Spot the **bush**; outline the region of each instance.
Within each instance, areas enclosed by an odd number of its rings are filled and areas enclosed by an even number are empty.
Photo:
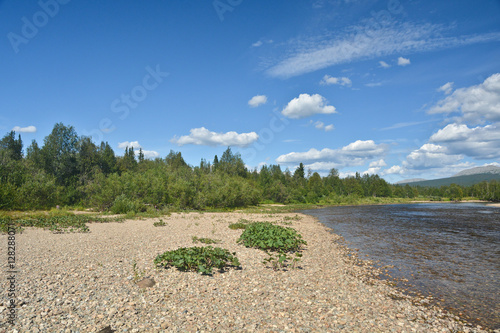
[[[295,230],[293,228],[274,225],[269,222],[257,222],[246,225],[245,230],[240,237],[237,242],[242,244],[247,247],[252,247],[267,251],[291,252],[300,250],[301,246],[307,244],[302,238],[302,236]]]
[[[196,271],[202,274],[212,274],[212,268],[217,268],[222,272],[225,267],[239,267],[240,265],[235,253],[231,254],[228,250],[216,247],[209,246],[205,247],[200,247],[180,248],[176,250],[166,252],[157,256],[154,260],[155,265],[158,267],[163,267],[167,268],[173,266],[182,271]]]
[[[135,201],[130,200],[126,195],[122,194],[115,199],[113,204],[111,208],[111,211],[115,214],[121,214],[136,213],[141,211],[141,204]],[[135,214],[129,214],[134,216],[131,217],[135,216]]]

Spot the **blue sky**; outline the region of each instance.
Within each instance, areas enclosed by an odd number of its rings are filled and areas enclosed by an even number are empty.
[[[150,158],[163,157],[171,150],[180,151],[189,164],[198,165],[202,157],[211,160],[229,146],[241,155],[251,169],[266,164],[278,164],[292,170],[301,162],[312,170],[324,175],[332,168],[337,168],[343,176],[358,172],[377,173],[392,182],[409,178],[436,178],[451,175],[463,169],[499,162],[500,148],[500,1],[339,0],[269,1],[230,0],[200,1],[163,0],[114,2],[108,1],[54,0],[26,1],[0,0],[0,131],[5,134],[13,129],[20,133],[26,148],[34,138],[40,145],[57,122],[74,126],[79,135],[91,135],[96,142],[107,141],[120,156],[127,145],[142,148]]]

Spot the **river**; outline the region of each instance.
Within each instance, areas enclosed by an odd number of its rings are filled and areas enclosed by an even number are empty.
[[[393,266],[383,278],[391,279],[401,288],[412,294],[433,295],[434,303],[470,321],[492,329],[500,329],[500,208],[474,203],[423,203],[417,204],[330,207],[302,212],[316,217],[324,224],[345,239],[349,247],[359,249],[360,257],[375,261],[377,266]]]

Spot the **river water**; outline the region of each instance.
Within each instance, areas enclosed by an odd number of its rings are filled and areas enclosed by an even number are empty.
[[[389,275],[381,278],[391,279],[401,288],[412,294],[432,295],[436,304],[468,320],[489,328],[500,329],[500,208],[473,203],[430,203],[418,204],[332,207],[302,212],[316,217],[336,233],[344,237],[349,247],[359,249],[360,256],[375,261],[377,266],[394,265],[389,270]]]

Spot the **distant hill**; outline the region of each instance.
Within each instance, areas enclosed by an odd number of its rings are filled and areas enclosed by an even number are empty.
[[[415,178],[413,179],[408,179],[396,182],[395,184],[402,184],[404,185],[410,183],[417,182],[426,181],[426,179],[420,178]]]
[[[500,167],[491,165],[489,166],[472,168],[470,169],[464,170],[451,177],[444,178],[431,180],[418,180],[416,181],[411,179],[398,182],[397,184],[402,185],[408,184],[412,186],[433,187],[447,186],[454,184],[465,186],[470,186],[479,183],[483,181],[488,181],[495,180],[500,181]]]
[[[498,167],[493,165],[489,165],[487,166],[477,167],[469,169],[464,170],[454,175],[453,177],[464,176],[478,174],[484,174],[488,173],[495,174],[500,174],[500,167]]]

